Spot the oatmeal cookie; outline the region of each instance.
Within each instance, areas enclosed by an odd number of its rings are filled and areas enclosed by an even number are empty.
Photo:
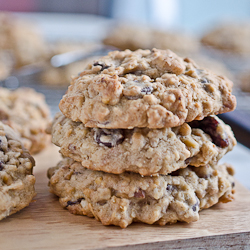
[[[0,220],[20,210],[29,205],[35,195],[35,191],[34,186],[35,182],[35,178],[32,174],[32,169],[35,164],[34,160],[27,150],[23,147],[21,143],[17,134],[8,126],[0,122]]]
[[[179,127],[158,129],[141,128],[127,129],[111,129],[89,128],[85,127],[83,123],[78,122],[74,122],[60,113],[58,113],[54,119],[51,132],[52,134],[52,142],[56,145],[60,147],[60,151],[63,155],[82,163],[86,168],[117,174],[127,171],[135,172],[145,176],[161,174],[165,175],[188,165],[197,166],[209,164],[216,165],[218,161],[225,154],[233,148],[236,142],[230,127],[226,125],[217,117],[207,117],[200,121],[196,121],[189,123],[185,123]]]
[[[220,166],[212,167],[208,165],[200,167],[189,167],[177,171],[167,176],[149,177],[142,177],[138,174],[132,173],[125,173],[117,175],[86,169],[78,162],[74,162],[72,159],[66,158],[55,167],[48,170],[50,191],[59,197],[60,204],[74,214],[86,215],[90,217],[94,217],[105,225],[113,224],[125,228],[134,221],[152,224],[154,223],[162,225],[179,221],[190,222],[196,221],[200,218],[198,212],[219,202],[230,202],[233,198],[234,188],[233,171],[232,167],[225,164]]]
[[[227,112],[234,110],[236,103],[235,97],[231,94],[232,86],[232,82],[223,76],[218,76],[207,70],[199,68],[191,59],[182,59],[169,50],[162,50],[154,49],[152,50],[138,50],[132,53],[130,50],[110,52],[107,56],[103,57],[96,61],[91,65],[77,77],[73,78],[67,92],[60,102],[59,106],[63,114],[74,121],[81,121],[88,127],[92,127],[109,128],[113,129],[117,128],[130,129],[136,127],[161,128],[166,127],[174,127],[193,120],[200,120],[209,115]]]
[[[202,37],[201,41],[203,44],[211,46],[217,49],[237,54],[249,56],[250,54],[250,23],[243,23],[239,24],[235,23],[229,23],[231,24],[226,23],[216,27]]]
[[[128,49],[132,50],[143,49],[150,49],[154,48],[163,49],[169,49],[177,53],[185,56],[191,53],[198,52],[200,48],[200,44],[198,39],[187,34],[179,33],[175,33],[167,31],[162,31],[148,28],[144,27],[136,27],[120,25],[113,29],[112,31],[103,41],[104,44],[113,46],[118,48],[122,50]]]
[[[246,92],[250,92],[250,68],[247,70],[243,71],[240,75],[240,87],[242,91]]]
[[[5,12],[0,12],[0,50],[6,50],[10,51],[13,55],[15,60],[15,68],[18,68],[24,65],[35,63],[38,61],[43,61],[48,59],[49,55],[48,51],[48,47],[43,37],[39,32],[37,27],[33,25],[29,22],[29,23],[11,13]]]
[[[36,92],[32,89],[26,88],[22,88],[12,91],[5,88],[0,88],[0,121],[8,125],[14,129],[20,135],[22,142],[27,149],[32,153],[37,153],[47,146],[51,137],[44,132],[49,123],[50,119],[49,109],[42,94]]]

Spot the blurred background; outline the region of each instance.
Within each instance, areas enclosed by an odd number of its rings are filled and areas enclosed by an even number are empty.
[[[53,116],[58,110],[58,103],[68,87],[72,75],[77,75],[93,59],[106,53],[112,46],[118,49],[129,49],[134,50],[139,48],[148,49],[155,47],[163,49],[170,49],[184,57],[191,57],[200,65],[229,78],[234,82],[234,92],[237,97],[238,103],[237,110],[221,117],[231,125],[238,140],[246,146],[250,148],[250,0],[212,0],[208,1],[190,0],[73,0],[7,0],[0,0],[0,59],[0,77],[2,86],[13,89],[19,86],[28,86],[45,95]],[[244,169],[242,173],[249,171],[250,163],[249,149],[239,144],[234,152],[223,158]],[[249,175],[241,174],[240,179],[250,188],[248,181]],[[65,57],[50,61],[54,56],[66,53]],[[51,65],[51,61],[58,64]]]
[[[201,34],[208,28],[210,28],[218,22],[225,21],[244,20],[250,18],[250,2],[247,0],[241,0],[237,1],[231,0],[214,0],[206,1],[192,0],[188,1],[184,0],[139,0],[135,1],[131,0],[73,0],[69,1],[65,0],[21,0],[17,1],[13,0],[0,0],[0,10],[5,11],[37,13],[62,13],[81,14],[87,14],[96,15],[110,19],[128,22],[135,22],[138,24],[144,24],[163,29],[176,28],[184,30],[189,32]]]

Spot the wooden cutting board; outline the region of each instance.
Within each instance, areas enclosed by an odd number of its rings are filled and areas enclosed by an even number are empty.
[[[209,209],[201,211],[199,221],[194,223],[179,223],[165,226],[151,225],[147,225],[140,223],[135,223],[124,229],[113,226],[104,226],[99,222],[92,218],[73,215],[59,205],[58,198],[49,192],[47,184],[46,169],[57,164],[60,158],[57,147],[51,146],[36,157],[35,175],[37,179],[36,185],[37,195],[35,199],[28,207],[17,213],[5,219],[0,222],[0,249],[10,250],[11,249],[51,249],[55,250],[85,249],[103,249],[107,248],[118,249],[178,249],[182,248],[189,249],[212,249],[219,248],[226,249],[231,246],[234,249],[250,249],[250,191],[238,183],[236,187],[236,199],[232,203],[216,205]]]

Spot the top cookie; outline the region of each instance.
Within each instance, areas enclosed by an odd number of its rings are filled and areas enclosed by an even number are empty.
[[[187,58],[183,59],[179,57],[170,50],[162,50],[154,49],[152,50],[139,50],[132,52],[129,50],[112,52],[89,65],[85,70],[72,80],[67,92],[60,102],[59,106],[63,114],[74,121],[80,121],[84,123],[86,127],[115,128],[121,128],[146,127],[153,128],[174,127],[193,120],[200,120],[209,115],[223,113],[234,110],[236,103],[235,97],[231,94],[232,86],[232,82],[224,77],[218,76],[207,70],[199,68],[193,61]]]

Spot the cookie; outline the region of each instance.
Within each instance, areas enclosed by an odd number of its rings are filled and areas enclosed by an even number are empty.
[[[15,60],[15,69],[25,65],[33,63],[37,63],[39,61],[43,61],[47,59],[49,55],[48,53],[47,44],[35,25],[33,25],[16,16],[11,13],[5,12],[0,12],[0,50],[4,50],[11,51]]]
[[[35,195],[35,191],[34,186],[35,182],[35,178],[32,174],[32,170],[35,163],[34,159],[32,157],[29,153],[23,146],[19,139],[18,135],[8,126],[0,122],[0,220],[20,210],[29,205]]]
[[[220,158],[234,147],[236,142],[230,127],[226,125],[217,117],[207,117],[200,121],[196,121],[189,123],[185,123],[179,127],[158,129],[138,128],[130,129],[111,129],[89,128],[85,127],[83,123],[78,122],[74,122],[60,113],[55,116],[52,127],[52,142],[56,145],[60,147],[60,151],[63,155],[82,163],[86,168],[117,174],[127,171],[135,172],[145,176],[161,174],[165,175],[188,165],[197,166],[209,164],[215,166]]]
[[[123,50],[128,49],[132,50],[143,49],[151,49],[155,48],[162,49],[169,49],[175,52],[186,56],[192,53],[198,52],[200,48],[200,43],[196,38],[186,34],[180,33],[172,33],[174,32],[156,30],[144,27],[136,27],[120,25],[113,29],[103,41],[104,44],[113,46],[119,49]]]
[[[59,107],[63,114],[74,121],[80,121],[84,123],[86,127],[95,127],[115,129],[116,128],[130,129],[136,127],[160,128],[167,127],[175,127],[187,122],[194,120],[200,120],[209,115],[227,112],[234,110],[236,103],[235,97],[231,94],[232,86],[232,82],[224,77],[216,75],[205,69],[201,69],[190,59],[182,59],[169,50],[162,50],[154,49],[152,50],[138,50],[132,53],[130,50],[110,52],[107,56],[103,57],[96,61],[78,76],[73,79],[66,93],[60,102]]]
[[[0,121],[8,125],[14,129],[20,135],[22,142],[27,149],[32,153],[37,153],[43,149],[47,146],[50,140],[50,136],[45,133],[45,130],[48,125],[50,121],[50,116],[49,109],[42,94],[36,92],[32,89],[28,88],[22,88],[11,91],[5,88],[0,88]]]
[[[125,173],[117,175],[86,169],[78,162],[74,162],[72,159],[66,158],[55,167],[48,170],[50,191],[59,197],[60,204],[74,214],[86,215],[90,217],[94,217],[105,225],[116,225],[124,228],[133,222],[142,222],[150,224],[156,223],[162,225],[179,221],[190,222],[196,221],[200,218],[198,212],[203,209],[210,207],[219,202],[227,202],[232,201],[234,190],[233,170],[231,166],[224,164],[224,165],[212,167],[208,165],[201,167],[189,167],[177,171],[167,176],[149,177],[142,177],[138,174],[132,173]]]
[[[240,75],[240,87],[242,91],[246,92],[250,92],[250,69],[243,71]]]
[[[227,23],[218,26],[213,29],[207,33],[202,37],[201,41],[204,45],[208,45],[220,50],[227,52],[229,52],[240,55],[244,55],[249,56],[250,54],[250,23]]]

